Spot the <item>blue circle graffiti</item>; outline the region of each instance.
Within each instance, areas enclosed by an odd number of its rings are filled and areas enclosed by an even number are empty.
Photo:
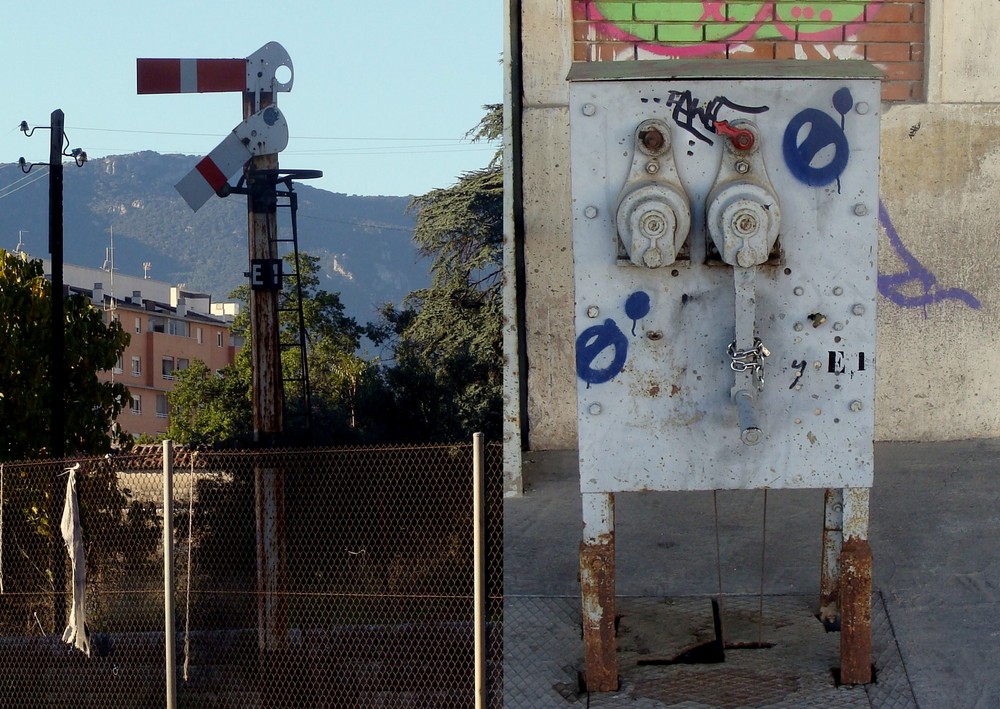
[[[845,126],[846,115],[853,109],[854,105],[853,96],[848,87],[842,87],[835,92],[832,99],[832,103],[835,109],[841,116],[841,129]]]
[[[635,336],[635,329],[638,320],[646,316],[651,310],[649,295],[645,292],[641,291],[635,291],[627,299],[625,303],[625,310],[626,314],[633,322],[631,333]]]
[[[783,153],[785,161],[793,175],[802,182],[813,187],[820,187],[839,179],[848,163],[850,148],[844,131],[834,118],[818,109],[808,108],[797,114],[789,123],[784,134],[783,145]],[[833,146],[833,156],[824,164],[815,166],[812,164],[816,157],[829,146]],[[799,143],[799,132],[808,125],[807,132]]]
[[[613,320],[608,319],[602,324],[592,326],[583,331],[576,340],[576,367],[578,377],[590,385],[608,382],[621,372],[627,359],[628,339]],[[612,361],[605,367],[596,369],[593,365],[596,359],[609,348],[613,349]]]

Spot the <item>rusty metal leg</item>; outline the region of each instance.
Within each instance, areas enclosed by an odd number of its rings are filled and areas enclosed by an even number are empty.
[[[614,531],[614,496],[610,493],[583,493],[584,535],[580,550],[580,575],[583,617],[582,621],[583,631],[585,666],[584,679],[588,691],[602,692],[615,691],[618,687],[615,629],[615,554]]]
[[[843,494],[841,489],[826,489],[824,496],[824,526],[823,530],[819,610],[819,618],[828,629],[839,628],[840,556],[842,544]]]
[[[868,540],[869,488],[846,488],[843,492],[843,543],[840,560],[841,660],[841,683],[850,685],[871,683],[871,663],[872,641],[871,615],[872,571],[873,558]]]

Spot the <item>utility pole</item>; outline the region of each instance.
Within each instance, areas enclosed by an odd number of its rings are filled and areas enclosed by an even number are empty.
[[[251,272],[262,275],[280,272],[280,259],[277,253],[277,206],[278,152],[288,144],[287,125],[276,105],[275,92],[291,90],[292,80],[280,81],[275,72],[284,66],[292,74],[291,58],[280,44],[270,42],[245,59],[137,59],[137,93],[242,92],[244,120],[175,187],[195,211],[214,195],[234,193],[227,180],[243,168],[248,200],[248,247]],[[257,532],[258,649],[262,669],[283,678],[287,640],[284,473],[274,456],[262,453],[255,464],[255,511]],[[254,439],[260,448],[272,448],[282,443],[284,397],[279,338],[280,278],[271,277],[265,282],[251,278],[250,312]],[[261,698],[262,706],[280,706],[281,693],[272,691]]]
[[[284,472],[271,456],[265,456],[259,465],[255,465],[255,487],[257,527],[258,589],[258,646],[264,655],[279,663],[285,644],[287,620],[285,591],[287,586],[285,535]],[[265,449],[281,444],[284,431],[284,393],[279,341],[280,337],[278,303],[280,291],[274,288],[250,288],[251,352],[253,379],[253,421],[255,442]],[[248,247],[251,262],[276,260],[277,210],[276,180],[278,165],[278,154],[253,155],[246,169],[248,216]],[[244,95],[244,120],[271,104],[274,94],[246,91]]]
[[[64,323],[65,317],[63,263],[63,172],[62,159],[64,135],[64,112],[57,108],[51,113],[49,167],[49,247],[52,270],[52,294],[50,320],[51,335],[50,365],[51,387],[51,453],[53,458],[60,459],[65,456],[65,424],[64,395],[65,385],[64,348],[65,344]],[[53,504],[62,497],[53,496]]]
[[[53,539],[50,565],[53,576],[53,630],[58,633],[60,626],[66,620],[66,600],[65,595],[66,579],[65,558],[58,529],[61,516],[61,504],[66,494],[60,494],[62,460],[65,455],[65,429],[66,417],[64,404],[65,380],[65,317],[63,265],[63,171],[62,160],[64,128],[64,112],[57,108],[51,114],[49,164],[49,247],[51,262],[51,280],[52,286],[50,319],[51,433],[51,454],[54,462],[49,516]]]
[[[27,163],[23,157],[18,161],[22,171],[28,173],[33,167],[44,165],[49,169],[49,248],[51,260],[50,345],[49,358],[50,390],[50,436],[49,453],[54,468],[50,491],[49,515],[52,538],[50,565],[53,577],[53,627],[56,632],[66,618],[65,588],[66,584],[65,559],[57,530],[64,496],[60,476],[66,451],[66,421],[65,398],[66,382],[65,359],[65,310],[63,260],[63,157],[71,157],[79,167],[87,161],[86,153],[79,149],[65,153],[64,112],[57,108],[50,115],[50,141],[49,160],[44,163]],[[38,127],[30,128],[25,120],[19,128],[29,138]]]

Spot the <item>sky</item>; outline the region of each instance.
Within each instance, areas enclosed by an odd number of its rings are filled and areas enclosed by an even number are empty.
[[[288,2],[176,0],[140,3],[133,0],[78,0],[72,3],[6,2],[2,14],[8,70],[0,105],[0,163],[48,161],[48,131],[40,131],[28,138],[17,129],[21,122],[48,127],[53,109],[63,109],[70,148],[81,147],[91,159],[146,150],[192,155],[192,167],[243,120],[239,93],[137,95],[136,58],[244,58],[269,42],[278,42],[289,53],[294,71],[292,91],[278,94],[278,105],[288,124],[290,139],[279,158],[281,168],[321,170],[324,176],[308,183],[325,190],[362,195],[416,195],[453,184],[462,173],[487,165],[497,145],[470,142],[463,136],[482,118],[484,104],[502,102],[502,4],[497,0],[384,0],[360,3],[350,0],[292,0]],[[16,166],[0,168],[0,225],[4,197],[24,175]]]

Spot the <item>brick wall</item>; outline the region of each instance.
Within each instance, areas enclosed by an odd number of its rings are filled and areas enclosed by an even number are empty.
[[[770,59],[865,59],[878,65],[885,73],[882,98],[887,101],[924,101],[925,5],[923,0],[868,2],[845,0],[804,0],[693,2],[686,0],[573,0],[574,61],[599,61],[659,58]]]

